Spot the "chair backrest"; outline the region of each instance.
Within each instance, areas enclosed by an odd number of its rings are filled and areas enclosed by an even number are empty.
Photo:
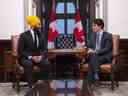
[[[17,56],[18,55],[17,48],[18,50],[18,45],[19,35],[14,35],[12,36],[11,37],[12,49],[12,54],[13,56]]]
[[[71,48],[75,47],[75,42],[73,34],[61,34],[56,38],[55,43],[55,48]]]
[[[118,35],[113,34],[112,36],[113,40],[113,56],[118,56],[119,54],[119,44],[120,36]]]

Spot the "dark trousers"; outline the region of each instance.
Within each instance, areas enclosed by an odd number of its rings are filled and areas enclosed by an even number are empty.
[[[87,78],[89,81],[93,81],[94,79],[94,73],[98,72],[99,68],[98,68],[100,63],[98,61],[98,55],[94,53],[90,53],[92,54],[89,54],[89,61],[88,59],[89,69]]]
[[[94,77],[95,73],[97,73],[97,76],[99,72],[99,68],[101,64],[111,63],[113,61],[110,59],[106,58],[106,56],[100,56],[95,53],[91,53],[90,55],[89,53],[88,65],[89,63],[89,69],[87,79],[92,82],[96,79],[94,78],[95,76]]]
[[[32,77],[32,71],[34,63],[33,64],[32,60],[26,59],[22,60],[21,59],[20,63],[24,68],[24,73],[27,81],[29,85],[29,87],[32,87],[33,80]],[[39,63],[35,64],[38,65],[40,68],[40,78],[45,79],[47,78],[48,80],[49,70],[49,66],[48,61],[49,60],[45,59],[43,60]]]

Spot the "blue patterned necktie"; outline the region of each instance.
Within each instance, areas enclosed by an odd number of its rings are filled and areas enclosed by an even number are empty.
[[[100,32],[97,32],[96,37],[96,49],[100,49]]]

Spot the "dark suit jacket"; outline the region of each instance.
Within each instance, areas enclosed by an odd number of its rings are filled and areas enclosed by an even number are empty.
[[[39,35],[38,39],[39,37],[39,45],[38,49],[34,46],[34,42],[30,31],[25,31],[27,32],[21,33],[18,43],[18,52],[19,60],[24,59],[28,59],[28,57],[33,55],[34,54],[42,54],[42,55],[47,51],[45,46],[44,43],[44,39],[42,34],[41,33],[40,31]]]
[[[101,48],[99,51],[98,49],[96,53],[98,56],[100,62],[101,60],[101,64],[102,63],[112,62],[112,34],[111,34],[107,32],[103,32],[103,34],[101,40],[101,46],[100,44]],[[95,49],[96,45],[96,33],[92,32],[92,33],[87,43],[87,47],[90,48]]]

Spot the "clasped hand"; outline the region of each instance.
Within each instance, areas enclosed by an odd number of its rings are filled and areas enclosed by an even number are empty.
[[[94,50],[90,48],[89,48],[87,52],[88,54],[91,53],[95,53],[95,50]]]
[[[40,63],[42,59],[42,56],[32,56],[32,58],[33,62],[38,63]]]

